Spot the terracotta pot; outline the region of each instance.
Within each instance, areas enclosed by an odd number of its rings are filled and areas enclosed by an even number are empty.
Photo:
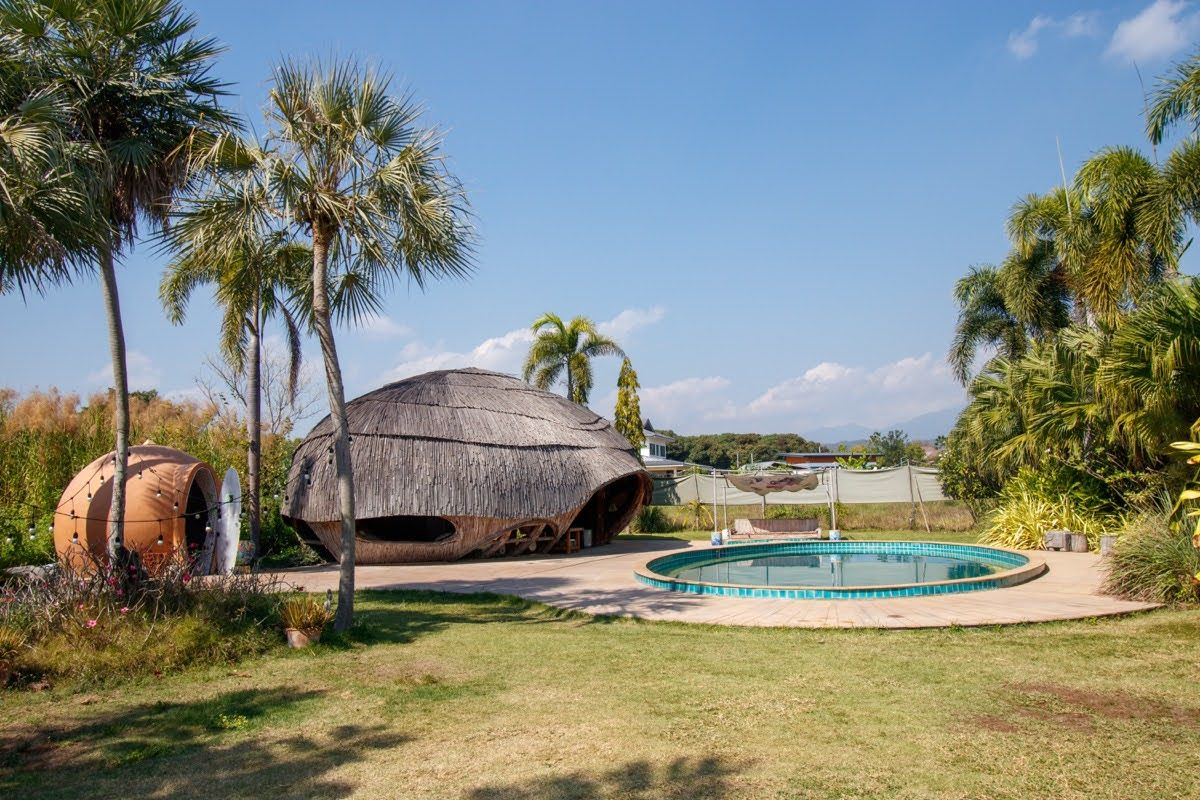
[[[301,629],[287,628],[285,631],[289,647],[294,648],[303,648],[315,643],[319,642],[320,638],[322,632],[320,628],[312,629]]]

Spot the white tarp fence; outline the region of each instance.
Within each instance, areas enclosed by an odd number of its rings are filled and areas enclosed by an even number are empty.
[[[903,466],[876,470],[829,469],[820,473],[820,482],[814,489],[789,492],[776,492],[766,495],[766,504],[826,504],[831,500],[845,504],[880,503],[913,503],[946,500],[940,484],[938,469]],[[725,505],[758,505],[763,501],[759,495],[739,490],[722,475],[704,474],[654,480],[653,505],[681,505],[698,499],[705,504],[712,503],[715,496]]]

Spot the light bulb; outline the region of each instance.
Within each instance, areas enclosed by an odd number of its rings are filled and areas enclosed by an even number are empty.
[[[156,544],[161,545],[165,544],[164,543],[164,538],[162,534],[160,533],[156,541]]]

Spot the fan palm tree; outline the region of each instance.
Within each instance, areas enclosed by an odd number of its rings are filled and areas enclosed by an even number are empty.
[[[0,6],[0,30],[4,31],[5,48],[26,62],[33,84],[60,99],[66,115],[64,137],[96,160],[95,168],[86,172],[88,197],[93,207],[93,247],[81,254],[80,264],[98,271],[107,316],[113,371],[115,450],[109,550],[114,555],[121,553],[129,429],[128,387],[124,341],[115,265],[134,244],[140,220],[163,226],[172,197],[188,182],[186,146],[198,131],[221,132],[237,123],[218,103],[225,86],[209,74],[214,59],[221,49],[213,40],[192,37],[197,22],[172,0],[66,0],[50,3],[33,0],[10,0]]]
[[[422,289],[430,279],[466,276],[473,268],[473,239],[465,191],[445,167],[439,132],[418,126],[420,111],[410,100],[389,95],[389,78],[352,62],[325,64],[286,61],[273,69],[266,115],[267,131],[262,148],[227,134],[196,148],[195,168],[228,174],[227,180],[244,180],[257,187],[231,202],[215,202],[206,211],[210,231],[208,254],[237,259],[239,237],[218,235],[227,221],[246,228],[278,230],[289,242],[309,244],[312,254],[303,275],[295,275],[302,287],[298,312],[320,342],[327,382],[341,524],[339,598],[334,627],[347,630],[353,618],[355,543],[354,486],[342,375],[333,328],[334,319],[353,324],[381,309],[381,293],[395,278],[406,277]]]
[[[276,315],[283,320],[288,346],[288,395],[294,399],[301,365],[301,332],[287,304],[305,285],[295,277],[304,273],[312,258],[310,249],[300,244],[288,244],[278,232],[256,240],[252,228],[238,251],[225,250],[209,256],[210,236],[246,236],[246,228],[210,230],[206,226],[205,210],[214,202],[224,201],[223,191],[237,192],[239,187],[217,185],[214,193],[191,204],[177,217],[171,236],[180,253],[167,268],[160,285],[160,296],[170,322],[182,324],[192,292],[204,283],[214,287],[218,304],[223,310],[220,338],[222,356],[233,370],[246,370],[247,484],[245,493],[253,553],[259,553],[261,521],[260,475],[262,430],[261,415],[261,391],[262,343],[265,324]]]
[[[94,149],[72,143],[67,135],[71,109],[60,91],[35,84],[29,65],[14,52],[8,39],[0,36],[0,293],[15,289],[24,294],[27,288],[40,292],[71,277],[72,270],[94,258],[97,224],[85,177],[96,162]]]
[[[599,333],[593,322],[585,317],[576,317],[565,323],[557,314],[547,313],[535,320],[531,327],[534,337],[524,365],[523,378],[541,389],[548,390],[561,380],[565,381],[567,398],[578,405],[586,405],[593,385],[592,359],[601,356],[625,357],[624,351],[611,339]]]

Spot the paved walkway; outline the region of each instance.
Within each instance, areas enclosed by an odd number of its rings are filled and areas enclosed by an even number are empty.
[[[939,596],[862,600],[817,600],[734,598],[688,594],[651,588],[634,580],[634,569],[652,557],[708,543],[668,541],[620,542],[580,554],[390,566],[360,566],[355,577],[359,589],[411,589],[466,593],[485,592],[512,595],[590,614],[625,616],[654,620],[749,626],[919,628],[956,625],[971,626],[1074,619],[1122,614],[1154,608],[1154,604],[1124,601],[1097,593],[1102,576],[1100,557],[1092,554],[1038,552],[1035,556],[1045,560],[1049,571],[1030,582],[1009,588]],[[337,566],[327,565],[286,571],[279,576],[309,591],[337,590]]]

